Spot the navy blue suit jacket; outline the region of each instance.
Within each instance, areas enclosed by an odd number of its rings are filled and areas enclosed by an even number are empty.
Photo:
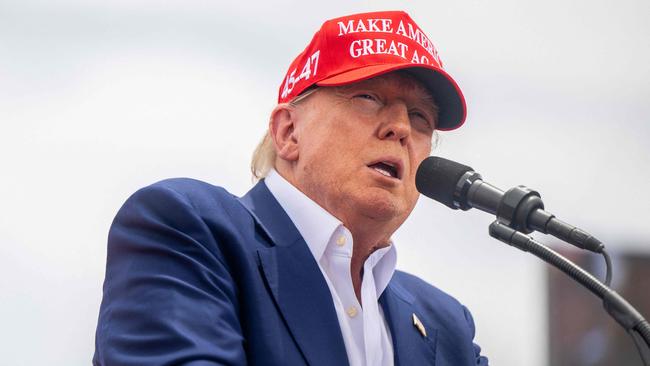
[[[130,197],[117,214],[109,234],[105,283],[96,336],[94,365],[348,365],[346,352],[329,289],[316,262],[300,234],[262,181],[242,198],[237,198],[221,188],[191,179],[173,179],[160,182],[140,190]],[[474,326],[470,313],[453,298],[414,276],[397,271],[380,299],[393,341],[396,366],[427,365],[446,366],[487,365],[487,359],[479,354],[480,348],[473,344]],[[413,325],[412,314],[416,314],[426,328],[426,337]]]

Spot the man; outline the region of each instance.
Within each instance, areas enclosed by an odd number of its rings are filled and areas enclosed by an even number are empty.
[[[190,179],[173,179],[154,184],[135,193],[119,212],[109,233],[108,264],[96,340],[95,365],[435,365],[439,366],[488,365],[473,341],[474,327],[470,313],[453,298],[419,279],[395,269],[396,253],[390,236],[406,220],[418,198],[414,179],[419,163],[430,153],[434,131],[458,128],[465,119],[465,102],[455,82],[443,70],[433,44],[405,12],[378,12],[342,17],[325,22],[304,51],[292,63],[280,88],[278,104],[271,114],[268,133],[254,156],[253,173],[263,179],[241,199],[233,196],[223,189]]]

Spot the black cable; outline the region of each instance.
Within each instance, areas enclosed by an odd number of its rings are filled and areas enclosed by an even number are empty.
[[[609,255],[604,248],[602,248],[601,253],[603,256],[605,260],[606,264],[606,275],[605,282],[604,282],[606,286],[610,287],[611,282],[612,278],[612,266],[611,259]]]
[[[632,338],[640,356],[644,365],[645,366],[650,366],[650,352],[648,347],[644,347],[645,343],[642,337],[637,331],[633,330],[629,330],[628,333]]]
[[[650,349],[650,323],[644,319],[640,323],[636,325],[635,329],[641,336],[645,341],[649,349]]]

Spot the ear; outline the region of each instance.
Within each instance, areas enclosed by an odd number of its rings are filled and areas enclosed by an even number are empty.
[[[296,120],[297,114],[293,106],[286,103],[282,103],[277,105],[274,109],[271,114],[269,125],[269,129],[275,148],[278,157],[288,161],[294,161],[298,160],[298,141],[296,131]]]

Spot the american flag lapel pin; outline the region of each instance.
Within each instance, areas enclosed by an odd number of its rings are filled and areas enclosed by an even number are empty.
[[[427,335],[426,330],[424,326],[420,320],[416,315],[414,312],[412,315],[413,324],[421,334],[424,337],[428,336]]]

